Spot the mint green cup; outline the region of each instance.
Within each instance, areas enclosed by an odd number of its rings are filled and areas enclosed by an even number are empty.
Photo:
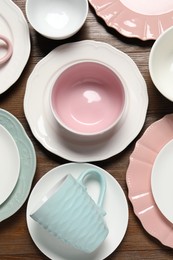
[[[107,236],[109,231],[105,222],[104,219],[105,212],[103,208],[103,204],[106,190],[106,181],[104,175],[95,169],[89,169],[85,171],[76,179],[70,174],[61,179],[42,199],[39,203],[38,207],[29,215],[45,229],[64,242],[85,253],[90,253],[96,250],[100,246]],[[97,203],[91,198],[87,191],[85,183],[88,179],[93,177],[99,182],[100,188],[100,192]]]

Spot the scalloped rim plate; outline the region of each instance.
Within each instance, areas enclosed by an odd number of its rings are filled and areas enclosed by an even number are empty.
[[[173,4],[172,0],[163,0],[159,1],[159,5],[157,0],[151,0],[148,5],[145,0],[137,1],[139,0],[89,0],[90,4],[92,5],[95,10],[96,14],[103,19],[108,26],[113,28],[123,35],[127,37],[133,37],[138,38],[142,40],[153,40],[157,39],[160,34],[168,28],[173,25],[172,21],[173,17]]]
[[[57,167],[53,169],[44,175],[37,183],[33,189],[28,200],[26,216],[27,220],[28,229],[33,240],[37,247],[48,257],[53,260],[100,260],[104,259],[114,251],[118,246],[121,242],[125,234],[127,229],[129,216],[127,200],[125,195],[121,187],[117,181],[106,171],[99,167],[91,164],[83,163],[68,163]],[[52,185],[66,175],[70,173],[76,178],[84,171],[89,168],[95,168],[102,172],[106,176],[107,188],[103,207],[107,214],[104,218],[108,226],[109,232],[108,236],[100,247],[94,252],[90,254],[85,254],[67,245],[59,240],[44,229],[36,222],[30,217],[30,213],[35,205],[45,192],[47,192]],[[97,201],[100,188],[97,181],[92,182],[87,182],[87,188],[88,192],[93,199],[93,200]]]
[[[24,203],[27,198],[29,194],[33,178],[34,178],[36,167],[36,156],[34,148],[23,127],[19,121],[11,114],[7,110],[0,109],[0,123],[11,135],[16,143],[19,152],[20,160],[20,170],[18,180],[16,185],[9,197],[5,201],[4,203],[0,205],[0,222],[6,219],[12,215],[17,212]]]
[[[11,58],[4,64],[0,65],[0,95],[4,92],[15,83],[20,76],[28,60],[30,53],[31,46],[30,41],[30,36],[28,24],[21,10],[13,1],[9,0],[0,1],[0,33],[4,35],[9,38],[9,39],[13,45],[13,52]]]
[[[121,152],[135,138],[142,128],[145,121],[148,105],[148,96],[146,83],[138,68],[132,59],[126,54],[106,43],[88,40],[78,42],[65,44],[56,48],[52,51],[36,65],[28,79],[24,99],[24,112],[33,133],[37,140],[47,149],[51,152],[66,159],[71,161],[82,162],[97,161],[106,159]],[[120,121],[111,134],[103,139],[95,141],[81,141],[75,140],[64,134],[52,114],[50,107],[50,90],[55,79],[60,74],[64,67],[74,62],[80,61],[82,60],[90,60],[100,62],[111,67],[123,78],[126,86],[129,103]]]
[[[135,148],[130,157],[130,162],[127,171],[126,176],[126,180],[128,188],[129,194],[129,198],[133,206],[135,214],[139,219],[145,230],[151,235],[159,240],[163,244],[172,248],[173,248],[173,225],[161,212],[157,206],[155,201],[153,197],[151,186],[151,180],[152,168],[156,158],[161,149],[171,140],[173,139],[173,113],[165,116],[151,125],[147,129],[141,138],[137,142]]]

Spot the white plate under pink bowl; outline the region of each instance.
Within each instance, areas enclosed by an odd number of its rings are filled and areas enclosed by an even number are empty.
[[[153,165],[157,156],[160,151],[169,141],[173,139],[173,114],[169,114],[149,126],[141,138],[137,142],[135,148],[130,157],[130,162],[127,171],[126,176],[126,180],[128,188],[129,194],[129,198],[133,206],[135,214],[138,217],[146,231],[151,235],[159,240],[163,244],[169,247],[173,248],[173,224],[162,214],[157,205],[154,199],[151,186],[151,177]]]
[[[132,59],[126,54],[106,43],[88,40],[82,41],[62,45],[56,48],[52,51],[37,64],[28,79],[26,89],[24,100],[24,111],[29,124],[34,135],[46,149],[70,161],[82,162],[97,161],[106,159],[121,152],[139,133],[145,121],[148,104],[148,96],[146,83],[138,68]],[[91,60],[96,62],[100,62],[110,67],[117,72],[124,81],[126,86],[127,99],[128,101],[121,119],[111,133],[107,136],[98,140],[93,140],[89,142],[85,140],[77,140],[70,137],[60,128],[52,113],[50,105],[50,95],[52,84],[64,69],[70,64],[81,61],[86,61]]]
[[[139,0],[89,0],[90,3],[96,11],[97,15],[101,17],[105,22],[109,26],[115,29],[120,33],[125,36],[130,37],[134,37],[138,38],[142,40],[157,39],[160,34],[168,28],[173,25],[172,21],[173,17],[173,0],[160,0],[158,5],[158,0],[153,0],[149,1],[143,0],[137,1]]]

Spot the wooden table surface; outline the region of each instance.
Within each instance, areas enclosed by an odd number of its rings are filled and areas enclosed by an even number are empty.
[[[37,158],[37,168],[32,188],[40,178],[48,171],[57,166],[69,162],[49,152],[36,140],[31,131],[24,115],[23,104],[23,100],[25,92],[27,80],[35,65],[54,48],[67,42],[74,42],[82,40],[95,40],[108,43],[127,54],[135,61],[147,84],[149,99],[149,105],[146,120],[141,131],[134,141],[122,152],[118,155],[104,161],[92,163],[101,167],[110,173],[120,184],[124,191],[126,196],[128,196],[128,192],[125,180],[127,168],[129,163],[129,157],[133,150],[137,140],[152,123],[161,118],[166,114],[172,113],[173,109],[172,103],[165,99],[155,88],[151,80],[148,69],[148,58],[153,41],[148,41],[144,42],[140,40],[127,38],[121,35],[113,29],[107,27],[105,23],[101,19],[96,16],[94,9],[90,6],[86,23],[80,31],[74,36],[69,39],[62,41],[55,41],[44,38],[33,30],[30,25],[31,40],[32,46],[30,57],[26,66],[22,74],[15,84],[10,89],[0,96],[0,107],[7,110],[17,117],[24,127],[28,135],[31,139],[35,147]],[[122,242],[118,247],[107,259],[110,260],[124,260],[153,259],[164,260],[173,259],[173,250],[164,246],[156,239],[151,236],[145,231],[137,217],[134,214],[132,206],[128,199],[129,211],[129,223],[127,231]],[[0,260],[15,259],[30,260],[49,259],[43,255],[35,245],[32,240],[27,229],[26,220],[26,212],[27,200],[19,211],[11,217],[0,223]],[[25,14],[25,1],[21,0],[15,0],[14,3],[18,5]]]

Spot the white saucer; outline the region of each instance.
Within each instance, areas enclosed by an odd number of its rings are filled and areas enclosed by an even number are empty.
[[[151,179],[151,183],[152,191],[154,198],[155,201],[158,207],[162,213],[169,221],[173,223],[173,202],[172,204],[173,196],[173,144],[173,140],[172,140],[166,144],[161,150],[158,154],[153,165]]]
[[[31,49],[29,28],[25,18],[20,8],[13,1],[9,0],[0,1],[0,33],[8,38],[11,42],[13,46],[13,52],[11,57],[7,63],[0,65],[0,94],[4,92],[11,86],[15,83],[21,74],[28,60],[30,53],[30,49]],[[2,49],[1,47],[0,54],[1,54]]]
[[[29,124],[34,135],[43,146],[51,152],[66,159],[71,161],[84,162],[103,160],[117,154],[127,147],[132,140],[137,136],[143,126],[146,116],[148,105],[148,95],[145,81],[136,65],[130,57],[108,44],[101,42],[88,40],[84,41],[66,44],[58,47],[51,52],[36,65],[27,82],[26,90],[24,100],[24,111]],[[95,142],[81,142],[67,138],[61,130],[54,118],[51,112],[49,101],[50,91],[52,84],[57,76],[67,64],[81,60],[90,60],[95,61],[99,61],[104,63],[116,70],[126,83],[127,87],[127,94],[129,101],[125,112],[121,120],[112,133],[103,140]]]
[[[8,131],[1,125],[0,126],[0,205],[6,200],[13,190],[17,182],[19,176],[20,166],[20,159],[18,149],[16,144],[14,140]]]
[[[122,189],[118,183],[109,173],[102,169],[98,167],[91,164],[68,163],[64,165],[57,167],[53,169],[42,177],[38,182],[32,191],[28,201],[27,210],[27,223],[30,234],[34,242],[39,249],[48,257],[53,260],[100,260],[104,259],[114,251],[118,246],[121,242],[126,232],[127,227],[128,223],[128,206],[126,198]],[[30,217],[30,213],[35,205],[45,192],[47,192],[53,184],[64,176],[70,173],[76,178],[78,177],[80,173],[89,167],[96,168],[100,170],[105,175],[107,183],[107,188],[106,195],[103,207],[107,214],[105,217],[105,220],[107,224],[109,229],[109,233],[106,239],[100,247],[96,251],[91,254],[85,254],[78,251],[69,247],[61,242],[55,237],[49,233]],[[99,191],[99,186],[97,182],[89,182],[87,186],[88,191],[92,198],[96,201],[98,197]]]

